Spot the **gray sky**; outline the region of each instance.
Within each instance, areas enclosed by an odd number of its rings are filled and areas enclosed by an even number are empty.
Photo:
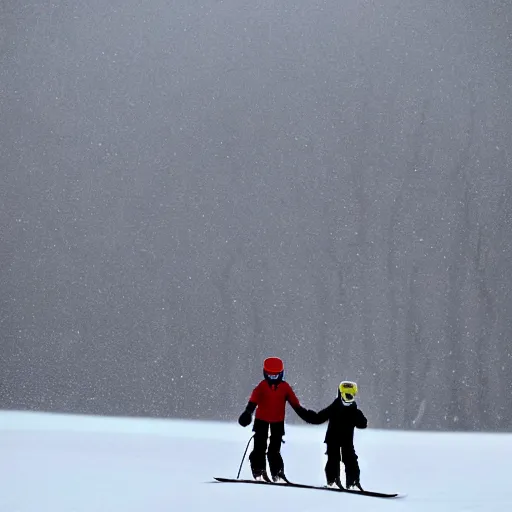
[[[260,377],[263,357],[283,356],[289,380],[307,407],[322,408],[334,397],[339,380],[350,378],[360,383],[360,401],[373,427],[509,429],[512,410],[510,403],[512,312],[512,148],[512,7],[509,1],[434,0],[344,1],[203,0],[6,1],[0,7],[0,286],[0,407],[112,414],[149,415],[235,420]]]

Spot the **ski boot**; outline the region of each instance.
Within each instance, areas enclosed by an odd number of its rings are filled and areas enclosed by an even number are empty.
[[[280,470],[277,474],[271,476],[274,483],[290,483],[288,479],[286,477],[284,473],[284,470]]]
[[[337,489],[341,489],[343,490],[344,488],[339,477],[338,477],[333,481],[329,481],[327,482],[327,486],[328,488]]]
[[[259,470],[251,468],[252,470],[253,478],[257,481],[271,482],[271,481],[265,469],[261,470]]]
[[[353,490],[357,489],[361,491],[363,491],[363,489],[360,484],[359,479],[352,478],[348,478],[347,476],[346,483],[346,489]]]

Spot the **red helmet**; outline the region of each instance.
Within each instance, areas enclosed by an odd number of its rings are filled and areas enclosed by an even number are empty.
[[[283,380],[284,372],[284,366],[283,362],[280,358],[276,357],[269,357],[264,360],[263,369],[263,374],[266,380],[272,383],[276,383]]]

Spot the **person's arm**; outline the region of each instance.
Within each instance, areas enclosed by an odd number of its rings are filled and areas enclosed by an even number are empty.
[[[242,414],[239,416],[238,422],[241,426],[246,427],[251,423],[252,419],[252,415],[257,407],[259,396],[259,385],[252,392],[246,407]]]
[[[317,425],[324,423],[330,419],[331,413],[332,404],[330,404],[330,405],[316,413],[314,413],[310,419],[310,423]]]
[[[357,409],[355,413],[355,419],[354,424],[356,428],[363,429],[367,428],[368,423],[367,419],[363,413],[360,409]]]
[[[291,386],[288,386],[287,396],[287,400],[298,416],[304,421],[308,423],[313,423],[314,418],[315,418],[317,413],[314,411],[303,407],[298,399]]]

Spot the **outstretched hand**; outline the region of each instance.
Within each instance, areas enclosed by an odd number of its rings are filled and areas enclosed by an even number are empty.
[[[317,412],[313,411],[315,410],[306,409],[305,412],[305,416],[304,421],[309,422],[307,423],[315,424],[316,422],[317,416]]]
[[[314,410],[306,409],[303,407],[297,407],[295,410],[298,416],[304,421],[311,424],[316,424],[317,414]]]

